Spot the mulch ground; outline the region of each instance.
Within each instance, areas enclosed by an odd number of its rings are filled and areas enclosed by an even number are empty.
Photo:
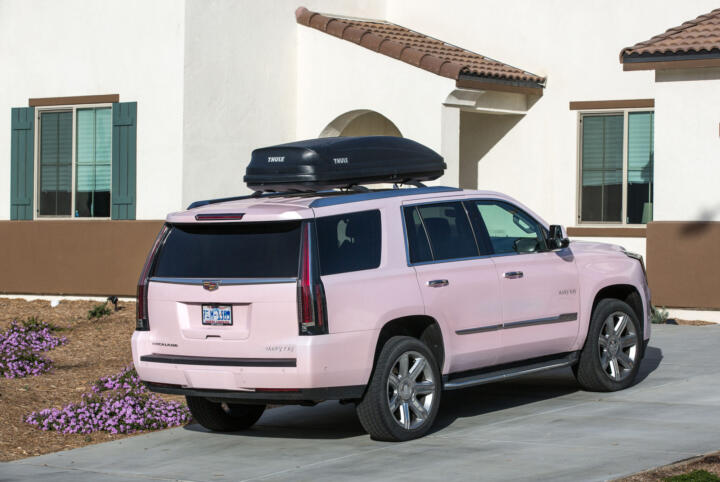
[[[615,482],[650,482],[661,481],[667,478],[688,473],[697,470],[703,470],[720,477],[720,452],[715,453],[689,459],[669,465],[636,474],[618,480]]]
[[[92,382],[103,376],[114,374],[132,362],[130,341],[135,325],[135,303],[118,302],[120,310],[98,320],[87,320],[87,312],[99,303],[91,301],[62,301],[54,308],[45,300],[28,301],[17,299],[0,298],[0,331],[6,330],[13,320],[24,320],[32,316],[63,329],[55,334],[68,337],[68,344],[42,354],[54,361],[54,370],[39,376],[11,379],[0,378],[0,461],[8,461],[128,437],[122,434],[114,435],[102,432],[88,434],[60,434],[53,432],[45,432],[24,422],[23,418],[34,411],[80,401],[82,393],[88,391]],[[179,397],[164,396],[169,399],[185,400]]]

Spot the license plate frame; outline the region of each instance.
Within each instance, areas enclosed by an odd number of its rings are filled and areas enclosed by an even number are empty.
[[[201,307],[201,322],[203,326],[233,326],[232,309],[232,305],[214,304],[203,304]]]

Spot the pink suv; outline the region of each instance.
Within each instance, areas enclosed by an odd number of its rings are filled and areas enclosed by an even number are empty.
[[[648,292],[642,258],[614,245],[568,241],[561,227],[551,226],[517,201],[500,193],[440,187],[420,187],[356,192],[273,193],[221,202],[202,202],[188,210],[169,215],[145,265],[138,290],[138,323],[132,341],[134,363],[140,376],[154,391],[185,395],[195,420],[210,430],[233,431],[249,427],[259,419],[267,404],[312,404],[329,399],[356,403],[359,420],[374,439],[397,441],[416,438],[427,432],[438,412],[442,392],[482,384],[562,366],[572,366],[580,386],[591,391],[614,391],[633,384],[650,334]]]

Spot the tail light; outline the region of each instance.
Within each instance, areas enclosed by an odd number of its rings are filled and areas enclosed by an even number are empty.
[[[141,331],[149,331],[147,293],[148,295],[148,280],[156,255],[161,243],[169,229],[166,224],[159,233],[145,262],[137,285],[136,314],[136,330]]]
[[[298,314],[300,335],[328,334],[326,298],[324,288],[319,273],[318,258],[313,235],[313,225],[310,221],[303,224],[298,285]]]

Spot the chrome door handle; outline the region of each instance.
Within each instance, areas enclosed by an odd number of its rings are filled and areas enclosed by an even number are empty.
[[[524,275],[522,271],[512,271],[510,272],[506,272],[504,273],[504,277],[508,279],[514,279],[523,278]]]
[[[437,280],[432,280],[427,282],[427,285],[430,287],[436,288],[440,287],[444,287],[449,285],[449,281],[446,279],[439,279]]]

